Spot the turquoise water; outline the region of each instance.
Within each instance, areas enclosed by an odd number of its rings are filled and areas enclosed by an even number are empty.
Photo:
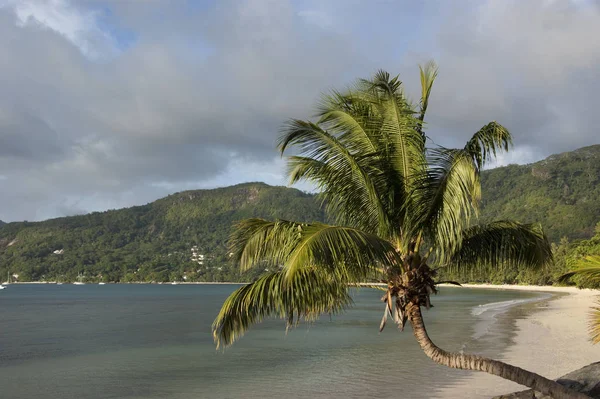
[[[434,398],[438,389],[458,382],[469,373],[435,365],[422,353],[408,328],[402,333],[389,324],[380,335],[378,327],[383,310],[379,290],[362,289],[354,295],[356,306],[343,315],[323,318],[312,325],[303,324],[286,335],[283,321],[270,320],[256,326],[237,343],[224,352],[214,350],[210,327],[220,305],[236,285],[59,285],[12,285],[0,292],[0,398],[7,398],[238,398],[391,398]],[[532,293],[444,287],[433,300],[435,307],[423,313],[433,341],[447,350],[463,350],[496,357],[511,341],[511,324],[495,314],[507,306],[479,306],[491,303],[513,300],[526,300],[537,296]]]

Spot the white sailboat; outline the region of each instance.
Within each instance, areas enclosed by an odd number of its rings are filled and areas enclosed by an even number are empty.
[[[6,284],[4,285],[3,286],[1,282],[0,284],[0,290],[2,290],[6,288],[7,287],[5,285],[7,285],[10,283],[10,272],[7,272],[7,281],[3,284]]]
[[[84,285],[85,283],[81,281],[83,279],[83,275],[79,274],[77,278],[79,280],[77,281],[72,283],[75,285]]]

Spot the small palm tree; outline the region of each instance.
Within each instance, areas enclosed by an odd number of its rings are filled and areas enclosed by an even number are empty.
[[[578,268],[563,275],[559,278],[559,282],[566,282],[572,277],[577,277],[581,283],[586,285],[591,284],[597,285],[600,284],[600,256],[596,255],[588,255],[577,263]],[[597,306],[593,307],[590,313],[589,330],[591,339],[594,344],[600,343],[600,300],[597,300]]]
[[[465,270],[488,267],[505,267],[520,264],[540,267],[551,260],[550,246],[540,227],[508,221],[499,221],[483,225],[471,223],[477,214],[480,198],[480,172],[485,163],[500,150],[507,150],[511,141],[510,132],[494,121],[477,131],[462,149],[427,147],[424,122],[432,86],[437,75],[436,64],[430,63],[420,70],[422,92],[419,104],[411,104],[403,93],[400,79],[380,70],[371,80],[361,80],[347,92],[335,92],[325,97],[318,109],[318,120],[314,122],[292,119],[284,127],[278,147],[282,154],[293,145],[298,154],[288,157],[290,184],[303,180],[314,183],[326,209],[335,221],[333,225],[276,220],[249,219],[238,223],[230,241],[234,259],[245,270],[260,263],[276,270],[233,292],[225,302],[213,325],[213,332],[217,346],[231,344],[253,324],[272,314],[286,319],[288,327],[296,325],[301,319],[314,320],[322,314],[339,312],[352,304],[349,287],[378,275],[384,284],[382,330],[390,317],[401,329],[410,321],[414,335],[426,355],[436,362],[454,368],[484,371],[514,381],[555,397],[578,397],[561,385],[535,374],[501,362],[472,355],[447,352],[437,347],[428,336],[420,309],[431,306],[431,294],[436,293],[436,267],[450,267]]]

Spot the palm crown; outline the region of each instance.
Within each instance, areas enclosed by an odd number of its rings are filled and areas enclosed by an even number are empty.
[[[290,147],[295,147],[297,155],[288,156],[288,173],[291,184],[304,180],[314,183],[334,225],[253,219],[240,221],[230,241],[235,260],[245,270],[259,263],[274,266],[276,270],[237,290],[227,299],[213,326],[216,343],[229,345],[252,324],[269,315],[276,315],[286,319],[289,326],[303,319],[311,320],[323,313],[334,313],[351,304],[348,286],[378,274],[388,286],[383,299],[386,308],[381,328],[390,314],[402,328],[407,318],[406,309],[407,304],[430,306],[430,294],[436,292],[435,267],[478,268],[489,266],[497,267],[520,263],[539,266],[551,260],[550,248],[540,226],[501,221],[483,225],[474,223],[481,197],[480,172],[486,162],[500,150],[508,150],[511,140],[509,132],[497,122],[489,123],[476,132],[463,148],[427,147],[424,122],[433,83],[437,75],[437,67],[431,63],[420,69],[422,92],[419,104],[412,104],[404,94],[399,78],[380,70],[371,80],[360,80],[351,90],[326,95],[319,106],[316,122],[292,119],[284,126],[278,147],[282,154]]]
[[[354,88],[343,93],[335,92],[324,98],[319,107],[316,121],[290,120],[284,127],[279,143],[281,154],[292,145],[298,154],[288,157],[288,172],[291,184],[304,179],[314,184],[334,224],[304,223],[282,220],[249,219],[238,223],[230,241],[233,257],[243,270],[261,263],[275,270],[236,290],[226,300],[213,324],[213,333],[217,346],[231,344],[253,324],[273,315],[286,319],[288,328],[302,319],[313,320],[323,313],[335,313],[352,304],[349,287],[378,275],[383,285],[385,307],[380,331],[390,316],[401,329],[410,321],[415,338],[427,356],[439,364],[455,368],[483,371],[514,381],[556,398],[586,398],[556,382],[506,363],[469,354],[448,352],[436,346],[429,337],[421,314],[421,306],[431,307],[430,295],[436,292],[436,267],[450,267],[464,269],[510,266],[520,264],[536,267],[551,261],[550,246],[540,226],[501,221],[485,224],[474,224],[481,196],[479,176],[483,165],[500,150],[507,150],[511,142],[510,133],[495,121],[485,125],[461,149],[428,148],[424,122],[432,86],[438,73],[432,62],[420,70],[422,91],[419,104],[411,104],[403,93],[400,80],[380,70],[371,80],[360,80]]]

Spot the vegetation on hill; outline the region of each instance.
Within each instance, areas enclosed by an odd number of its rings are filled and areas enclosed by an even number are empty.
[[[9,223],[0,228],[0,276],[17,275],[13,279],[21,281],[75,281],[80,274],[85,281],[226,281],[248,280],[252,275],[241,276],[229,266],[226,240],[235,221],[250,217],[299,219],[307,222],[324,220],[324,213],[315,203],[314,196],[295,189],[269,186],[263,183],[247,183],[229,187],[210,190],[196,190],[177,193],[149,204],[130,208],[48,220],[43,222],[29,222]]]
[[[595,235],[589,239],[571,241],[564,236],[559,243],[552,243],[553,263],[538,270],[532,270],[520,267],[510,270],[501,268],[484,273],[461,273],[454,271],[443,271],[444,278],[463,282],[505,284],[518,284],[551,285],[556,283],[563,284],[574,284],[583,288],[600,288],[600,280],[596,281],[574,278],[570,280],[560,281],[562,276],[569,271],[576,270],[588,256],[600,256],[600,221],[595,228]]]
[[[511,165],[486,171],[482,175],[482,221],[509,218],[526,223],[538,221],[543,223],[544,229],[552,242],[559,242],[561,238],[566,237],[573,240],[590,238],[594,233],[594,227],[600,219],[600,145],[593,145],[570,152],[553,155],[541,161],[527,165]]]
[[[0,277],[5,280],[8,272],[18,275],[18,280],[74,281],[80,273],[88,281],[164,281],[183,280],[184,274],[188,281],[247,281],[264,270],[254,270],[242,276],[233,268],[227,254],[226,241],[234,222],[250,217],[277,218],[304,221],[325,221],[325,214],[313,195],[283,187],[272,187],[262,183],[249,183],[211,190],[196,190],[177,193],[143,206],[35,222],[0,223]],[[513,282],[547,284],[569,269],[564,257],[577,249],[579,241],[591,238],[596,224],[600,219],[600,144],[556,155],[531,165],[511,165],[482,172],[482,202],[481,221],[486,222],[496,219],[512,219],[525,223],[540,221],[553,244],[555,265],[541,272],[500,270],[490,275],[448,276],[466,281]],[[202,266],[192,260],[192,246],[197,246],[196,254],[205,256]],[[53,253],[62,249],[62,255]]]
[[[600,244],[597,249],[593,236],[600,228],[597,224],[600,220],[600,145],[593,145],[570,152],[553,155],[541,161],[527,165],[511,165],[486,171],[482,175],[482,206],[481,219],[485,221],[494,219],[511,218],[524,223],[536,221],[540,221],[552,243],[554,263],[544,269],[534,271],[524,268],[510,270],[498,269],[489,273],[469,273],[445,272],[445,278],[462,281],[477,282],[535,284],[545,285],[554,283],[561,275],[574,267],[578,259],[585,254],[600,254]]]

